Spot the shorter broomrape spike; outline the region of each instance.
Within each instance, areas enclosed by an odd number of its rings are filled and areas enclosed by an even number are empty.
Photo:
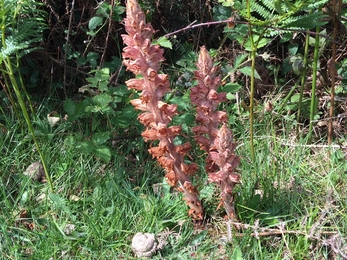
[[[198,69],[195,73],[195,77],[199,83],[192,88],[190,96],[193,103],[196,107],[197,114],[195,119],[201,124],[193,128],[195,139],[199,144],[201,149],[207,152],[206,164],[205,168],[209,176],[209,181],[214,183],[220,187],[221,200],[223,203],[229,218],[235,220],[236,216],[232,191],[236,183],[240,182],[240,176],[235,174],[234,170],[240,162],[240,158],[234,154],[235,146],[233,142],[232,134],[231,130],[227,127],[226,122],[228,122],[227,113],[224,111],[217,111],[219,104],[226,100],[226,93],[218,93],[215,91],[219,88],[220,82],[220,77],[216,75],[217,67],[214,66],[211,58],[205,47],[202,47],[200,53],[197,65]],[[219,124],[223,124],[220,129]]]
[[[141,111],[138,119],[146,128],[142,135],[145,141],[159,141],[157,147],[152,146],[149,150],[153,157],[157,159],[166,172],[165,176],[169,184],[181,190],[184,194],[186,202],[190,208],[189,213],[195,220],[203,220],[203,209],[200,201],[198,197],[198,191],[191,183],[190,177],[198,168],[195,164],[185,165],[185,156],[189,156],[188,152],[190,148],[190,144],[176,145],[174,143],[175,138],[181,134],[181,126],[170,125],[173,116],[177,115],[177,105],[169,105],[164,102],[160,101],[170,89],[170,83],[166,74],[159,74],[160,62],[164,60],[163,55],[163,50],[157,45],[151,45],[151,39],[154,31],[150,23],[146,23],[145,16],[136,0],[128,0],[126,8],[126,18],[124,19],[125,29],[128,35],[121,35],[126,46],[123,50],[123,62],[127,69],[133,72],[139,78],[126,81],[128,88],[140,91],[140,98],[132,100],[131,103],[135,108]]]

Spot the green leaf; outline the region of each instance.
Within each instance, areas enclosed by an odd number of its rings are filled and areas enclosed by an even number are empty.
[[[92,106],[87,106],[85,110],[87,112],[96,112],[107,113],[112,111],[111,107],[109,105],[113,100],[113,99],[109,94],[103,93],[99,95],[92,98]]]
[[[243,54],[239,55],[235,58],[234,65],[233,67],[236,69],[240,66],[243,61],[248,57],[248,54]]]
[[[235,93],[239,91],[242,87],[243,86],[237,83],[229,83],[225,84],[222,88],[223,93],[224,92],[231,93]]]
[[[95,151],[95,155],[103,160],[107,162],[109,162],[111,158],[111,151],[108,147],[104,146],[100,147],[98,147]]]
[[[180,110],[189,110],[191,108],[189,95],[185,95],[183,96],[177,96],[170,99],[170,103],[176,104]]]
[[[153,42],[153,45],[157,44],[161,46],[162,47],[172,49],[172,43],[167,39],[169,38],[164,37],[160,37],[158,40]]]
[[[245,75],[247,76],[251,76],[252,70],[253,69],[249,66],[245,66],[247,67],[240,68],[239,71]],[[257,71],[255,69],[254,72],[254,77],[257,79],[261,80],[261,78]]]
[[[75,104],[71,99],[67,98],[64,103],[63,107],[65,111],[68,115],[69,118],[74,116],[75,112]]]
[[[84,153],[90,153],[95,149],[95,145],[93,141],[89,140],[86,140],[80,143],[81,145],[79,150]]]
[[[303,56],[301,55],[295,55],[291,57],[290,58],[290,62],[292,63],[292,67],[293,71],[296,75],[300,75],[305,67],[304,64]]]
[[[103,18],[98,16],[95,16],[93,17],[89,20],[88,27],[90,31],[93,31],[99,26],[103,23]]]
[[[66,204],[66,200],[62,198],[57,194],[51,194],[53,193],[49,194],[48,195],[49,199],[53,202],[54,207],[56,210],[60,210],[66,213],[70,214],[70,210]]]
[[[179,115],[175,117],[174,116],[173,122],[174,124],[179,125],[184,124],[188,125],[188,126],[193,124],[195,121],[195,116],[193,114],[185,113],[186,114]]]
[[[255,194],[257,195],[254,195],[250,201],[249,200],[249,204],[248,207],[252,209],[257,209],[261,200],[261,198],[260,194]]]
[[[99,145],[103,144],[110,139],[110,133],[108,132],[98,132],[93,135],[92,140],[96,143],[94,144]]]
[[[229,93],[226,94],[226,98],[229,100],[235,100],[236,98],[237,97],[233,94],[229,92]]]
[[[113,124],[117,127],[122,128],[128,128],[129,126],[140,125],[140,124],[136,119],[138,114],[138,110],[137,112],[132,105],[126,105],[122,110],[118,111],[116,111],[113,118],[111,119]]]
[[[69,135],[65,138],[64,143],[65,145],[72,146],[76,146],[74,147],[78,146],[76,145],[81,139],[82,141],[83,136],[81,135]]]
[[[292,56],[296,55],[299,48],[299,45],[296,43],[292,44],[289,44],[288,47],[289,54]]]
[[[90,52],[87,54],[87,58],[90,64],[91,68],[93,68],[93,69],[97,67],[98,63],[99,54],[98,54],[94,52]]]
[[[105,18],[107,19],[109,18],[109,14],[110,12],[111,6],[110,4],[106,2],[101,2],[103,3],[99,5],[96,12],[97,15],[101,15]]]
[[[125,12],[125,7],[121,6],[115,6],[114,8],[113,15],[112,19],[117,22],[123,21],[121,20],[123,19],[121,15],[122,14]]]
[[[28,191],[24,191],[22,195],[19,203],[21,207],[24,207],[27,201],[28,201],[28,196],[29,198],[28,193],[29,195]]]
[[[243,260],[242,253],[242,252],[239,246],[236,245],[236,248],[235,246],[233,252],[231,256],[231,260]]]

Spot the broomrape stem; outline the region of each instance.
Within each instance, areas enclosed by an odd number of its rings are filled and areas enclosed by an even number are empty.
[[[241,159],[233,153],[235,149],[236,145],[233,141],[231,130],[225,125],[228,121],[227,113],[224,111],[218,111],[218,107],[221,102],[226,101],[226,92],[216,93],[221,80],[217,73],[217,67],[213,65],[213,61],[205,47],[202,47],[200,53],[197,65],[198,69],[195,73],[195,77],[198,83],[195,87],[191,88],[190,98],[192,102],[196,107],[196,121],[200,124],[193,128],[195,139],[200,146],[200,148],[208,153],[206,160],[206,164],[205,168],[209,177],[209,181],[216,184],[220,188],[221,204],[224,204],[226,212],[231,220],[236,220],[236,214],[234,206],[233,191],[235,184],[239,182],[240,178],[234,171]],[[222,124],[221,128],[218,127]]]
[[[176,188],[184,194],[186,202],[190,208],[189,215],[196,220],[203,220],[203,208],[201,202],[198,197],[198,190],[191,184],[190,175],[197,171],[198,167],[195,163],[189,165],[185,163],[185,157],[188,153],[191,147],[189,142],[179,145],[174,144],[175,139],[181,132],[181,127],[173,125],[169,126],[174,116],[177,115],[177,106],[168,104],[161,101],[165,94],[170,91],[170,83],[166,74],[159,74],[160,64],[164,59],[163,54],[163,50],[157,45],[152,45],[151,40],[154,30],[150,23],[146,23],[144,14],[136,0],[128,0],[126,7],[126,17],[124,20],[125,27],[127,34],[121,35],[126,46],[123,50],[123,63],[129,71],[133,72],[137,77],[126,82],[128,88],[140,91],[140,98],[131,101],[132,105],[141,112],[138,119],[146,128],[142,135],[146,142],[151,141],[151,146],[149,152],[159,163],[166,171],[165,177],[168,183]],[[152,145],[155,141],[160,141],[156,146]]]

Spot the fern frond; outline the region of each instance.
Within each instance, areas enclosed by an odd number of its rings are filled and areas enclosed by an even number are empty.
[[[324,25],[328,22],[326,18],[328,16],[318,12],[317,13],[313,13],[299,16],[296,16],[295,19],[288,19],[287,21],[283,22],[282,27],[289,28],[306,29],[310,29],[315,28],[315,27]]]
[[[266,8],[264,8],[266,7],[255,2],[254,3],[251,7],[251,11],[255,12],[261,16],[265,20],[271,20],[273,17],[273,13],[274,9],[270,10]]]
[[[310,0],[312,1],[307,1],[306,4],[307,5],[307,9],[312,10],[319,9],[323,6],[329,2],[329,0],[320,0],[314,1]]]
[[[241,11],[240,15],[247,19],[251,23],[256,26],[273,26],[281,28],[302,29],[309,29],[326,24],[323,19],[326,17],[317,11],[330,0],[316,0],[318,1],[311,0],[307,1],[303,0],[294,1],[286,0],[250,0],[252,16],[248,19],[245,11]],[[265,35],[277,35],[277,32],[266,32]],[[304,11],[308,13],[303,15],[298,15],[298,13],[302,13]]]
[[[36,49],[37,48],[31,44],[42,41],[42,31],[48,27],[45,21],[46,12],[37,8],[42,4],[35,1],[26,0],[28,1],[0,0],[0,24],[2,25],[1,32],[3,36],[0,45],[0,61],[14,54],[18,54],[20,50],[20,57]]]

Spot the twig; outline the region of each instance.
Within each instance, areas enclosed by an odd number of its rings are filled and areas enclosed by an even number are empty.
[[[188,30],[193,29],[199,27],[205,26],[216,25],[226,23],[234,22],[234,20],[232,19],[229,19],[225,20],[217,21],[202,23],[198,24],[194,24],[195,22],[192,23],[185,27],[170,33],[164,35],[164,37],[168,37],[185,31]],[[241,21],[238,23],[243,24],[247,24],[247,22],[241,22]]]
[[[230,18],[230,19],[218,21],[208,22],[198,24],[194,24],[194,22],[191,24],[185,27],[170,33],[165,34],[163,37],[169,37],[185,31],[188,30],[204,26],[208,26],[215,25],[230,23],[237,25],[238,24],[244,24],[248,25],[257,26],[258,25],[254,24],[244,21],[237,21],[232,18]],[[307,33],[311,35],[322,37],[336,43],[340,45],[344,44],[340,42],[327,35],[311,31],[309,31],[301,29],[281,28],[273,26],[269,26],[265,25],[263,27],[270,29],[272,29],[278,31],[287,31],[303,33]]]
[[[232,236],[239,237],[249,236],[258,238],[259,237],[267,236],[271,236],[287,234],[291,234],[302,235],[312,238],[318,239],[318,238],[312,235],[306,234],[308,233],[300,230],[286,230],[282,228],[277,229],[263,228],[259,228],[259,226],[251,225],[238,222],[228,221],[228,223],[233,225],[238,229],[253,229],[254,232],[250,233],[236,233],[232,234]],[[325,235],[334,235],[338,234],[338,232],[334,231],[321,231],[320,234]],[[260,233],[256,230],[258,230],[261,229]]]
[[[108,29],[105,41],[104,49],[101,57],[100,63],[100,67],[102,67],[107,50],[109,38],[110,33],[112,24],[112,18],[114,6],[114,0],[112,0],[111,3],[111,7],[109,16],[109,20]]]
[[[67,32],[66,41],[64,60],[64,70],[63,81],[63,85],[64,93],[65,97],[67,97],[66,86],[66,82],[67,64],[67,59],[70,34],[71,30],[72,20],[73,12],[74,8],[75,0],[72,0],[70,12],[69,23]],[[68,4],[67,7],[68,9]]]
[[[334,105],[335,97],[335,79],[336,69],[335,65],[336,61],[336,43],[332,41],[332,56],[330,60],[332,62],[328,62],[328,69],[329,73],[331,76],[331,91],[330,110],[329,112],[330,118],[328,122],[328,144],[331,145],[333,137],[333,123],[331,118],[334,116],[335,103]],[[333,39],[335,40],[337,37],[338,24],[337,21],[336,13],[334,13],[333,18],[333,23],[334,27],[333,32]]]
[[[302,144],[295,144],[287,143],[283,141],[282,140],[281,145],[293,147],[299,147],[316,148],[334,148],[347,149],[347,146],[335,145],[331,145],[315,144],[310,144],[306,145]]]
[[[299,230],[274,230],[276,229],[268,231],[253,233],[249,234],[245,233],[239,233],[233,234],[233,236],[238,237],[250,236],[253,237],[260,236],[258,237],[271,236],[286,234],[306,235],[307,235],[306,233]],[[326,235],[334,235],[339,234],[335,231],[322,231],[321,234]]]

